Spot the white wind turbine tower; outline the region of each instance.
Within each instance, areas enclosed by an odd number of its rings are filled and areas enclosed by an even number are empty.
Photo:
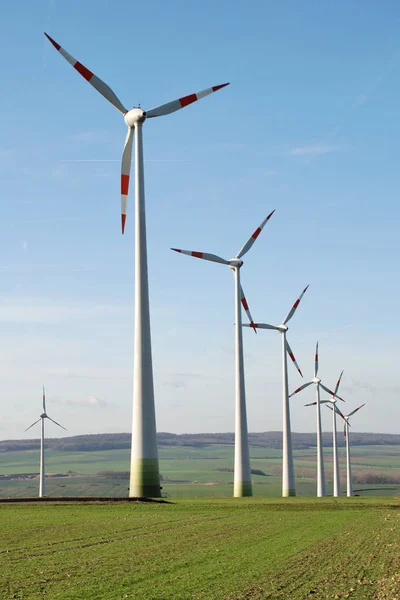
[[[65,430],[67,429],[47,415],[46,411],[45,396],[45,390],[43,385],[43,412],[40,416],[40,418],[27,428],[25,432],[27,431],[41,420],[41,437],[40,460],[40,478],[39,493],[39,497],[43,497],[45,493],[45,473],[44,450],[45,428],[44,422],[46,418]]]
[[[317,377],[318,371],[318,341],[316,345],[314,376],[313,380],[297,388],[289,397],[301,391],[314,383],[316,387],[316,402],[314,403],[317,407],[317,496],[322,497],[326,495],[325,480],[324,465],[323,456],[322,435],[321,409],[320,392],[320,387],[322,389],[331,395],[342,400],[336,393],[331,391],[322,384],[321,379]]]
[[[128,129],[122,157],[121,176],[121,217],[123,234],[125,226],[133,141],[135,135],[135,286],[133,408],[132,442],[129,496],[134,497],[160,497],[160,485],[158,455],[157,447],[151,341],[148,281],[146,230],[142,132],[142,127],[146,119],[167,115],[187,106],[230,84],[226,83],[178,99],[145,111],[140,108],[126,109],[110,87],[74,58],[49,36],[44,34],[66,60],[104,97],[123,115]]]
[[[352,478],[351,469],[350,445],[349,434],[349,426],[350,428],[349,418],[355,413],[363,407],[367,403],[364,403],[352,411],[347,415],[343,415],[339,408],[335,404],[334,407],[335,411],[338,413],[345,422],[344,425],[344,434],[346,441],[346,453],[347,475],[347,497],[353,496]]]
[[[233,271],[235,283],[235,377],[236,385],[235,408],[235,447],[234,470],[234,497],[252,496],[252,489],[248,437],[245,389],[243,347],[241,303],[249,316],[249,321],[253,322],[240,282],[240,269],[243,264],[242,258],[249,250],[274,212],[272,211],[250,237],[234,258],[227,260],[214,254],[172,248],[174,251],[198,258],[227,265]]]
[[[263,323],[255,323],[245,324],[246,327],[252,327],[256,329],[265,329],[276,330],[280,332],[282,336],[282,358],[283,380],[283,453],[282,476],[282,497],[296,496],[291,433],[289,396],[288,385],[287,358],[288,354],[302,377],[302,373],[296,361],[293,353],[287,341],[286,336],[288,328],[287,324],[295,313],[302,298],[309,286],[307,286],[296,301],[283,321],[280,325],[276,326]]]

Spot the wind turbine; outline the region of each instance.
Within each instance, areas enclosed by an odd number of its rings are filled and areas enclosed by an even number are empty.
[[[242,258],[250,249],[266,224],[275,211],[272,211],[250,237],[234,258],[227,260],[214,254],[170,248],[177,252],[198,258],[226,265],[233,271],[235,284],[235,374],[236,388],[235,411],[235,447],[234,470],[234,497],[252,496],[252,489],[248,437],[245,390],[243,348],[241,304],[242,304],[251,322],[253,322],[240,282],[240,269],[243,264]]]
[[[75,69],[85,79],[123,115],[128,129],[122,157],[121,176],[121,212],[122,234],[125,227],[133,141],[135,133],[135,284],[134,343],[133,406],[133,418],[130,481],[129,496],[134,497],[160,497],[160,484],[156,428],[152,359],[149,302],[146,233],[142,127],[146,119],[167,115],[183,108],[230,84],[227,83],[211,87],[203,91],[188,95],[145,111],[140,108],[126,109],[110,87],[74,58],[46,33],[50,42]]]
[[[339,460],[338,458],[337,437],[336,412],[330,404],[334,406],[336,405],[337,399],[334,395],[328,400],[321,400],[321,404],[324,403],[333,411],[333,478],[333,497],[340,497],[341,494],[340,487]],[[343,369],[336,384],[334,392],[336,394],[338,391],[343,373]],[[310,404],[306,404],[305,406],[315,405],[315,402]]]
[[[256,329],[265,329],[276,330],[280,332],[282,336],[282,358],[283,380],[283,454],[282,477],[282,497],[296,496],[291,434],[289,396],[288,387],[287,358],[288,354],[302,377],[302,373],[296,361],[293,353],[287,341],[286,336],[288,328],[287,324],[296,311],[302,298],[309,286],[307,286],[300,295],[281,324],[277,326],[261,323],[257,323],[243,324],[247,327],[252,327]]]
[[[43,385],[43,412],[40,416],[40,418],[27,428],[25,432],[27,431],[41,420],[41,437],[40,460],[40,478],[39,493],[39,497],[43,497],[45,493],[45,471],[44,452],[44,448],[45,428],[44,423],[46,418],[65,430],[67,429],[47,415],[46,411],[45,398],[45,389]]]
[[[346,452],[347,474],[347,497],[353,496],[352,478],[351,469],[350,447],[349,432],[350,423],[349,422],[349,418],[355,413],[363,407],[367,403],[364,403],[352,411],[348,415],[344,415],[336,405],[334,405],[334,409],[341,417],[344,421],[344,434],[346,441]]]
[[[322,384],[321,379],[317,377],[318,371],[318,341],[316,345],[315,359],[314,376],[313,380],[297,388],[289,397],[289,398],[299,392],[311,385],[315,383],[316,389],[316,402],[314,403],[317,407],[317,496],[322,497],[326,495],[325,481],[324,464],[323,458],[322,435],[321,410],[320,389],[321,388],[331,395],[342,400],[336,393],[330,390]]]

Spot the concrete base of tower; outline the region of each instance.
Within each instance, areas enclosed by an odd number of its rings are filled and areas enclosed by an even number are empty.
[[[282,497],[294,497],[296,496],[296,492],[295,489],[284,489],[282,492]]]
[[[242,481],[236,482],[235,480],[234,485],[234,496],[235,498],[242,497],[249,497],[253,496],[252,489],[252,485],[251,481]]]
[[[131,459],[131,465],[130,478],[129,497],[145,497],[156,498],[161,497],[161,491],[159,473],[159,464],[157,458],[144,458],[140,459]]]

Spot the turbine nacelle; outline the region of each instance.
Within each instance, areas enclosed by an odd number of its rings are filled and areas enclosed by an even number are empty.
[[[277,326],[277,330],[282,333],[285,333],[288,329],[288,327],[284,324],[280,324],[282,325]]]
[[[144,111],[140,108],[134,108],[130,110],[124,115],[125,124],[126,123],[128,127],[133,127],[138,123],[142,123],[145,121],[146,117],[146,112]]]
[[[314,377],[312,381],[313,383],[318,384],[321,382],[321,379],[317,377]]]
[[[40,418],[47,418],[47,414],[46,413],[42,413],[40,416]]]
[[[229,260],[228,263],[230,268],[233,269],[239,268],[243,265],[243,261],[240,259],[235,257],[235,258]]]

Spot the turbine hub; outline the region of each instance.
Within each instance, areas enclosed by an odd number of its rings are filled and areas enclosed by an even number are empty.
[[[281,332],[285,332],[289,329],[288,328],[286,325],[282,324],[278,326],[279,331]]]
[[[47,418],[47,414],[46,413],[42,413],[40,416],[40,418]]]
[[[313,383],[318,384],[321,382],[321,379],[317,377],[314,377],[313,379]]]
[[[146,117],[146,113],[140,108],[134,108],[130,110],[125,114],[124,119],[128,127],[133,127],[138,123],[142,123],[145,121]]]
[[[230,268],[234,269],[235,268],[239,268],[243,265],[243,261],[242,260],[237,258],[234,258],[229,260],[229,264]]]

